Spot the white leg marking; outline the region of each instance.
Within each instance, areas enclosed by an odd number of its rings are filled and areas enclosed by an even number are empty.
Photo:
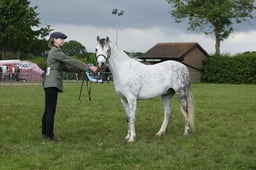
[[[128,121],[129,127],[128,125],[130,134],[128,141],[129,142],[134,142],[135,140],[136,134],[135,129],[135,125],[136,117],[135,119],[136,111],[136,107],[137,103],[136,98],[132,99],[131,99],[128,101],[129,105],[129,123]]]

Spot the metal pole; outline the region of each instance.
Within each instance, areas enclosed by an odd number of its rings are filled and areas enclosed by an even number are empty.
[[[119,19],[117,18],[119,18],[117,13],[116,16],[116,46],[118,46],[118,31]]]
[[[119,20],[119,16],[123,15],[124,13],[124,11],[123,10],[118,12],[118,9],[113,9],[112,14],[116,16],[116,45],[118,45],[118,34]]]

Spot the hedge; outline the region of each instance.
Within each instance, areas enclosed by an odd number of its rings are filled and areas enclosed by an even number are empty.
[[[202,82],[217,83],[222,83],[251,84],[255,84],[256,82],[256,53],[246,53],[242,54],[238,54],[232,57],[227,55],[221,56],[211,56],[206,59],[203,64],[203,71]]]

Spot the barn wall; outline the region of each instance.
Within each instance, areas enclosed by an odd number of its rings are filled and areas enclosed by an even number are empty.
[[[197,48],[196,48],[187,55],[185,57],[183,61],[183,63],[184,63],[198,69],[202,69],[203,64],[203,60],[207,58],[206,57],[205,54],[201,52],[202,51]]]
[[[201,80],[202,72],[200,70],[202,69],[203,65],[203,60],[207,58],[206,57],[205,55],[200,49],[196,48],[194,50],[189,53],[189,54],[185,56],[184,60],[182,62],[187,65],[190,73],[190,76],[191,82],[200,82]]]
[[[188,66],[187,66],[189,70],[190,77],[190,81],[193,82],[200,82],[201,81],[201,77],[202,75],[201,71],[199,71]]]

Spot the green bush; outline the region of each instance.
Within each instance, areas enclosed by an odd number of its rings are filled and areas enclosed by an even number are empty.
[[[252,84],[256,83],[256,53],[245,53],[241,54],[238,54],[234,56],[222,55],[224,56],[211,56],[204,61],[203,68],[203,73],[202,80],[203,82],[220,83],[234,83],[239,84],[241,83]]]

